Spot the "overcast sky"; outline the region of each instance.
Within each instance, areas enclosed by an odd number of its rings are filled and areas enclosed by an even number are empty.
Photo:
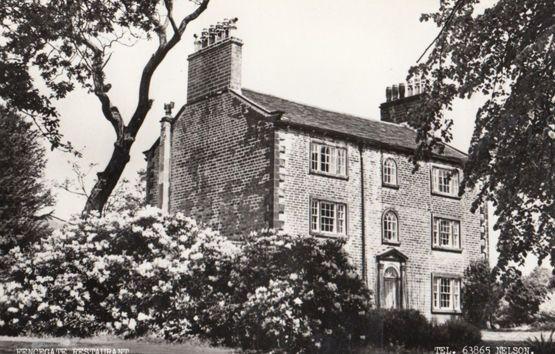
[[[146,167],[142,151],[147,150],[159,135],[159,121],[163,114],[163,103],[173,101],[177,104],[174,113],[185,103],[187,80],[187,55],[192,52],[194,34],[224,18],[239,17],[237,36],[243,40],[243,87],[346,113],[379,120],[379,104],[385,100],[385,86],[404,81],[407,71],[439,31],[433,24],[419,22],[420,13],[436,11],[440,0],[345,0],[212,0],[207,10],[195,22],[190,24],[182,40],[159,68],[153,80],[152,93],[155,102],[132,149],[132,156],[124,174],[132,180],[137,170]],[[59,104],[63,133],[83,154],[82,164],[97,163],[99,171],[107,163],[111,153],[115,136],[110,125],[102,116],[98,99],[81,91],[76,91]],[[155,48],[156,42],[141,42],[130,48],[121,47],[109,61],[107,82],[112,83],[111,98],[125,117],[129,117],[137,102],[138,82],[142,68]],[[474,124],[474,116],[480,101],[478,97],[472,100],[457,103],[453,112],[454,124],[452,146],[467,152]],[[69,155],[54,151],[48,155],[47,178],[59,182],[72,175],[67,162]],[[56,216],[66,218],[82,209],[85,200],[58,190]],[[188,13],[193,6],[188,0],[176,1],[176,16]]]

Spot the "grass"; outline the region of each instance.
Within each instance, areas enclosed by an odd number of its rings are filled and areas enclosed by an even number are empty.
[[[71,338],[46,338],[24,337],[6,337],[0,336],[0,354],[11,354],[16,353],[16,349],[31,348],[95,348],[128,349],[128,354],[148,354],[155,353],[166,354],[189,353],[195,354],[199,353],[212,354],[235,353],[233,349],[213,347],[204,343],[191,341],[179,344],[172,344],[150,339],[126,340],[114,337],[104,337],[100,336],[96,337],[83,339]],[[70,353],[73,351],[69,350],[66,352]]]
[[[535,354],[554,353],[553,346],[549,346],[548,341],[551,332],[541,331],[519,331],[503,330],[501,331],[482,331],[482,343],[477,347],[490,347],[490,353],[497,353],[496,348],[519,347],[525,347],[532,348],[530,352],[534,351]],[[368,353],[379,354],[392,354],[396,353],[413,354],[424,354],[431,353],[438,354],[433,350],[407,350],[401,347],[383,348],[378,348],[370,346],[363,348],[359,348],[354,351],[354,354],[364,354]],[[544,348],[548,348],[546,352],[538,347]],[[459,350],[457,354],[463,352]],[[501,349],[499,352],[502,353]],[[555,334],[553,338],[555,339]],[[543,340],[541,339],[543,335]]]
[[[128,354],[146,354],[155,353],[166,354],[189,353],[195,354],[199,353],[210,354],[237,353],[242,351],[226,348],[214,347],[199,341],[189,341],[179,344],[170,344],[162,341],[149,338],[132,340],[126,340],[109,336],[99,336],[85,339],[71,338],[61,338],[11,337],[0,337],[0,354],[16,353],[16,349],[27,348],[95,348],[128,349]],[[530,347],[537,343],[536,337],[538,341],[543,334],[544,341],[549,337],[550,332],[506,331],[482,331],[483,342],[480,346],[489,347],[492,353],[496,353],[495,347]],[[435,353],[435,350],[406,350],[402,347],[380,348],[370,347],[358,348],[352,352],[356,354],[363,354],[367,353],[382,354],[404,353],[409,354],[420,354]],[[536,354],[545,353],[540,351]]]

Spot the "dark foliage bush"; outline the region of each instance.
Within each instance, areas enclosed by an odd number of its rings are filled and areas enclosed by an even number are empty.
[[[402,344],[408,348],[412,348],[423,347],[428,340],[430,335],[430,329],[429,322],[418,310],[408,310],[398,310],[388,311],[385,313],[384,324],[384,332],[388,341],[392,343],[397,343]]]
[[[17,112],[0,105],[0,248],[0,279],[7,275],[4,271],[8,269],[13,260],[5,255],[16,246],[26,250],[34,242],[50,232],[47,210],[53,205],[54,199],[43,178],[46,163],[45,150],[42,144],[40,132],[32,128],[32,123],[26,121]]]
[[[548,293],[548,286],[550,279],[550,274],[548,270],[543,268],[538,267],[531,273],[528,276],[515,278],[506,290],[502,305],[496,315],[498,323],[504,327],[508,327],[523,324],[530,324],[536,321],[540,306],[546,300]]]
[[[410,309],[402,309],[400,310],[374,310],[370,311],[367,317],[366,332],[366,338],[367,342],[373,345],[381,347],[395,345],[399,345],[408,348],[424,348],[428,345],[430,334],[430,324],[424,316],[419,311]]]
[[[464,278],[462,290],[462,309],[464,319],[469,322],[480,328],[485,328],[488,322],[493,323],[493,317],[499,306],[500,300],[504,293],[496,280],[496,276],[491,270],[486,260],[479,260],[481,261],[472,262],[464,272]]]
[[[455,320],[449,320],[443,324],[432,325],[431,330],[431,335],[429,343],[430,347],[448,346],[451,348],[460,350],[465,346],[477,345],[481,343],[481,333],[479,328],[463,320],[457,319]]]
[[[365,327],[366,335],[366,344],[374,347],[389,348],[422,349],[426,349],[430,350],[438,346],[447,346],[460,349],[466,345],[475,345],[481,343],[481,334],[479,329],[471,324],[462,320],[451,320],[441,324],[431,324],[418,310],[403,309],[405,310],[373,310],[369,311]]]

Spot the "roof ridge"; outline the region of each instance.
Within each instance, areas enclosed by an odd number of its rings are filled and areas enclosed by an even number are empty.
[[[327,108],[323,108],[323,107],[286,98],[279,97],[273,94],[262,92],[247,88],[242,88],[242,90],[246,90],[254,93],[268,96],[282,100],[290,102],[304,106],[315,108],[324,111],[351,117],[360,119],[367,120],[374,122],[382,122],[382,121],[374,119],[369,117],[367,118],[359,116],[349,113],[341,112]]]

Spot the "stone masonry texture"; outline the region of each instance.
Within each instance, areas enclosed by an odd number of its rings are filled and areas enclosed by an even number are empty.
[[[415,95],[413,96],[406,97],[392,101],[385,102],[380,105],[380,112],[381,120],[387,122],[399,124],[405,122],[409,122],[410,119],[408,114],[410,109],[416,106],[421,99],[421,95]]]
[[[180,211],[192,216],[227,235],[245,234],[250,231],[269,227],[272,219],[270,204],[272,197],[271,154],[273,154],[273,137],[272,122],[249,108],[228,92],[186,106],[172,127],[172,154],[171,161],[170,212]]]
[[[441,163],[423,163],[415,174],[412,173],[413,166],[406,155],[384,151],[366,146],[362,149],[364,183],[361,187],[360,154],[357,143],[325,137],[317,133],[288,129],[279,132],[283,152],[280,158],[285,161],[286,171],[280,178],[279,194],[283,196],[283,210],[284,232],[296,234],[309,234],[309,198],[323,199],[347,204],[347,238],[346,249],[357,268],[362,268],[362,217],[365,221],[365,260],[369,287],[377,294],[377,281],[378,275],[376,255],[390,246],[382,243],[382,218],[384,211],[392,209],[398,214],[400,244],[396,248],[408,257],[406,264],[406,284],[403,296],[406,307],[420,309],[428,318],[442,321],[450,315],[431,314],[431,273],[440,273],[461,276],[470,261],[482,258],[480,243],[480,217],[470,212],[472,195],[464,195],[461,199],[432,195],[430,180],[431,166],[458,167]],[[310,144],[312,140],[348,148],[348,179],[343,179],[309,173]],[[460,220],[461,227],[462,253],[432,250],[432,219],[434,215]],[[398,189],[382,186],[381,166],[384,158],[394,158],[398,167]],[[361,215],[361,188],[364,188],[365,216]]]
[[[230,38],[211,46],[203,49],[189,56],[187,97],[187,102],[191,102],[208,94],[229,88],[239,91],[241,87],[241,53],[242,42],[236,38]]]

